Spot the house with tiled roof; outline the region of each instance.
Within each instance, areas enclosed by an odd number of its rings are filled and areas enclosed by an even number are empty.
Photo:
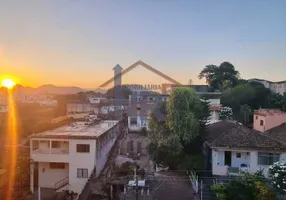
[[[253,124],[253,128],[261,132],[265,132],[286,122],[286,112],[283,112],[278,109],[260,109],[254,111]]]
[[[228,175],[239,175],[241,172],[246,171],[253,173],[257,172],[259,170],[263,170],[263,173],[267,178],[268,174],[268,167],[278,161],[286,162],[286,140],[280,140],[278,136],[282,137],[282,133],[286,131],[286,125],[282,125],[273,130],[269,130],[269,133],[265,133],[252,129],[246,127],[236,122],[230,121],[221,121],[207,126],[205,138],[205,144],[204,144],[206,156],[213,175],[219,175],[223,176]],[[285,135],[283,139],[286,139]]]

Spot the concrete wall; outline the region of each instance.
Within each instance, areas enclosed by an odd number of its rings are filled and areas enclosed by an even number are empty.
[[[43,188],[55,188],[55,183],[69,176],[69,164],[66,163],[65,165],[65,169],[51,169],[50,167],[50,163],[39,163],[38,167],[39,175],[39,186]]]
[[[148,147],[151,141],[150,140],[148,137],[141,135],[137,134],[128,134],[120,143],[120,154],[123,155],[127,155],[127,153],[130,153],[128,147],[128,143],[131,141],[133,141],[133,151],[132,153],[137,154],[138,146],[139,141],[141,144],[141,155],[148,155]]]
[[[120,132],[119,128],[120,127],[116,126],[107,133],[99,138],[99,140],[97,140],[97,144],[98,148],[97,149],[97,153],[96,158],[97,156],[96,163],[96,176],[99,176],[107,161],[109,153],[117,138]]]

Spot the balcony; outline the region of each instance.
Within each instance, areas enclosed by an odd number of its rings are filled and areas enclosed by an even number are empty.
[[[40,148],[33,150],[31,153],[31,157],[34,161],[39,162],[68,162],[69,158],[69,151],[68,149],[58,148]]]

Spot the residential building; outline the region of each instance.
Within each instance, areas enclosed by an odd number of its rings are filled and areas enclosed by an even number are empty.
[[[271,90],[272,92],[281,94],[282,96],[286,91],[286,81],[273,82],[271,81],[260,79],[250,79],[247,81],[252,82],[257,82],[263,84],[265,88],[267,88]]]
[[[263,170],[264,176],[268,177],[268,170],[269,166],[278,161],[286,162],[286,143],[277,138],[246,127],[236,122],[228,121],[220,121],[222,122],[215,123],[208,126],[206,132],[207,132],[206,141],[204,145],[205,149],[205,153],[209,167],[211,167],[213,175],[219,175],[223,176],[230,175],[238,175],[243,171],[247,171],[253,173],[257,172],[259,170]]]
[[[94,109],[91,104],[87,101],[69,101],[67,104],[67,114],[82,113],[88,113],[93,111]]]
[[[135,91],[137,92],[133,92],[130,96],[129,94],[129,104],[133,104],[142,102],[155,103],[162,101],[167,101],[169,97],[169,95],[165,94],[160,94],[156,92],[150,91]]]
[[[149,116],[150,118],[151,111],[154,105],[154,103],[153,103],[141,102],[143,103],[130,104],[128,108],[127,115],[128,113],[128,127],[130,131],[139,131],[143,129],[144,128],[146,128],[147,132],[149,129],[149,124],[148,126],[149,120]]]
[[[88,98],[90,104],[98,104],[107,99],[105,98],[91,97]]]
[[[261,132],[264,132],[277,126],[281,125],[281,124],[286,122],[286,112],[283,112],[277,109],[260,109],[254,111],[253,126],[254,129]]]
[[[110,150],[121,131],[123,126],[122,121],[115,121],[107,120],[96,123],[89,120],[84,121],[86,122],[78,122],[55,129],[33,135],[30,138],[30,156],[33,163],[31,166],[31,191],[33,192],[35,186],[34,183],[34,176],[38,178],[38,186],[45,188],[52,188],[57,191],[61,191],[67,189],[74,192],[79,193],[81,192],[92,173],[95,172],[98,177],[107,160]]]

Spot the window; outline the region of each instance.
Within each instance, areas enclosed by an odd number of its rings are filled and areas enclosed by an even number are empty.
[[[58,141],[52,141],[52,148],[59,148],[60,146],[60,142]]]
[[[258,165],[271,165],[276,162],[279,161],[280,154],[279,156],[279,154],[271,153],[263,153],[259,152],[258,155]]]
[[[258,118],[258,116],[256,116],[256,121]]]
[[[148,101],[154,101],[154,98],[152,97],[148,97]]]
[[[263,126],[264,125],[264,121],[262,120],[260,120],[260,126]]]
[[[241,158],[241,153],[236,153],[236,158]]]
[[[88,178],[88,169],[78,168],[77,171],[77,178]]]
[[[84,153],[89,153],[90,151],[90,145],[88,144],[77,144],[77,148],[76,146],[77,150],[77,152]]]
[[[137,118],[130,118],[130,124],[133,125],[137,125]]]
[[[50,169],[65,169],[65,163],[50,163]]]

